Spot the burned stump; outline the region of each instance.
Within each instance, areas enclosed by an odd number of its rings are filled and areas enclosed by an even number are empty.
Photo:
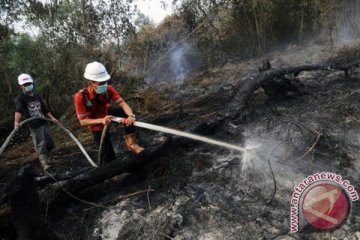
[[[11,217],[19,239],[58,239],[56,235],[51,232],[44,220],[43,210],[41,204],[40,197],[37,191],[36,184],[34,178],[40,174],[34,166],[29,164],[21,168],[18,173],[7,185],[5,192],[5,200],[9,201],[11,208]]]

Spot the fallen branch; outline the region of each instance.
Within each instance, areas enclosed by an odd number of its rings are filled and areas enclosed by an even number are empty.
[[[77,200],[81,202],[98,208],[103,208],[108,209],[108,207],[101,205],[91,202],[81,199],[77,197],[65,189],[65,188],[60,185],[61,190],[65,192],[67,194],[72,198]],[[47,174],[56,182],[58,182],[55,178],[55,177],[50,174]]]
[[[341,113],[345,114],[351,119],[359,123],[360,123],[360,119],[359,119],[352,115],[348,113],[344,112]]]
[[[151,189],[149,185],[149,188],[147,190],[143,190],[129,194],[119,197],[118,200],[122,200],[126,198],[132,197],[137,195],[142,194],[146,192],[148,194],[150,192],[154,191],[154,189]]]
[[[286,75],[292,74],[297,75],[302,72],[307,71],[315,71],[319,70],[328,71],[332,71],[336,70],[341,71],[347,71],[354,66],[357,67],[360,65],[360,60],[349,63],[318,64],[312,65],[306,65],[294,67],[285,68],[281,69],[271,69],[265,72],[260,73],[246,78],[245,80],[241,81],[241,85],[237,93],[234,97],[230,105],[230,107],[234,113],[232,117],[233,119],[237,119],[240,115],[242,111],[246,108],[251,97],[255,91],[263,85],[269,82],[275,78],[282,77]]]
[[[147,197],[149,209],[151,211],[152,210],[149,197],[149,193],[151,186],[149,185],[147,193]]]
[[[294,160],[295,161],[297,161],[303,158],[313,150],[322,134],[318,132],[316,133],[318,133],[317,137],[315,141],[307,152],[306,152],[300,157]]]
[[[271,164],[271,157],[273,153],[278,147],[275,147],[270,153],[267,161],[269,166],[272,177],[274,187],[273,192],[271,196],[267,202],[266,203],[266,204],[270,204],[272,201],[276,194],[277,188],[276,181],[273,170]]]
[[[101,202],[104,204],[108,204],[116,201],[120,201],[127,198],[139,195],[145,193],[151,192],[155,190],[153,189],[145,189],[147,190],[143,190],[132,193],[112,199],[105,201]],[[93,208],[92,206],[92,208],[88,208],[83,210],[84,211],[88,211],[95,208]]]

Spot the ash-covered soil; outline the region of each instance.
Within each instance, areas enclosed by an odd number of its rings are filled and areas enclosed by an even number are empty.
[[[253,149],[245,153],[194,141],[179,147],[175,145],[136,173],[128,173],[96,185],[82,194],[72,193],[71,201],[46,212],[47,222],[52,230],[62,239],[267,239],[360,239],[360,201],[354,201],[348,218],[344,224],[332,231],[320,231],[303,224],[302,220],[299,233],[290,233],[290,215],[291,201],[294,190],[303,179],[318,172],[333,172],[348,180],[359,192],[360,150],[360,68],[353,68],[349,78],[345,78],[344,71],[323,71],[303,72],[296,76],[302,87],[301,92],[269,97],[261,87],[253,95],[249,104],[237,118],[231,118],[233,106],[237,104],[232,101],[238,87],[256,75],[262,59],[254,59],[246,62],[229,64],[190,76],[182,84],[155,83],[164,102],[153,112],[139,116],[138,120],[185,131],[202,122],[222,121],[215,128],[205,134],[209,137]],[[323,63],[339,60],[350,62],[360,57],[360,49],[357,45],[333,48],[292,46],[284,51],[271,53],[264,57],[269,59],[273,68]],[[55,153],[55,169],[57,174],[76,170],[89,165],[76,147],[72,147],[57,149]],[[148,130],[138,129],[142,145],[149,147],[158,145],[167,140],[169,135]],[[13,164],[0,172],[3,184],[16,169],[16,163],[23,164],[24,158],[13,158],[14,153],[10,151],[0,158],[3,165],[9,158]],[[127,155],[120,136],[113,135],[119,159]],[[86,149],[95,160],[96,154],[90,142],[85,142]],[[8,233],[4,239],[11,239],[11,223],[2,226]],[[34,161],[37,157],[33,157],[25,161]],[[16,149],[17,145],[13,145],[10,149]],[[43,196],[46,188],[40,191]]]

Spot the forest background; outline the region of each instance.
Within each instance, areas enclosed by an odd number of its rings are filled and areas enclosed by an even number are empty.
[[[72,100],[75,93],[86,85],[83,75],[86,64],[92,61],[103,62],[112,76],[112,82],[120,91],[137,113],[145,113],[161,107],[161,93],[156,91],[155,83],[164,81],[183,82],[187,75],[195,71],[204,71],[231,62],[257,57],[274,49],[280,49],[289,45],[326,44],[330,45],[358,38],[360,34],[360,2],[355,0],[188,0],[173,0],[174,13],[156,25],[146,16],[138,12],[131,0],[56,0],[47,2],[32,0],[0,0],[0,123],[11,120],[14,112],[14,99],[19,92],[16,78],[21,73],[29,73],[34,77],[36,88],[46,100],[50,108],[58,118],[74,113]],[[18,25],[35,27],[36,33],[15,30]]]

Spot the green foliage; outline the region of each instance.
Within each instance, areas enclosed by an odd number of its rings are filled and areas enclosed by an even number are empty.
[[[179,48],[187,44],[192,46],[189,59],[201,59],[202,67],[207,68],[225,62],[229,59],[241,59],[260,55],[283,43],[293,43],[300,44],[320,33],[323,41],[331,43],[340,37],[359,37],[360,33],[358,11],[360,7],[360,1],[342,0],[194,0],[173,1],[180,3],[174,15],[168,17],[158,26],[153,25],[146,16],[138,14],[135,25],[129,20],[135,13],[131,7],[132,1],[100,0],[34,1],[0,0],[0,76],[0,86],[3,92],[0,98],[1,111],[0,115],[1,119],[12,115],[14,106],[12,101],[19,91],[16,81],[17,74],[26,72],[32,75],[36,83],[36,88],[44,97],[57,116],[67,111],[72,102],[74,93],[86,85],[83,75],[84,68],[88,62],[96,60],[104,63],[111,75],[113,83],[123,91],[122,95],[137,105],[138,110],[148,111],[148,102],[158,102],[154,90],[148,91],[144,90],[144,77],[167,79],[171,71],[171,55]],[[16,33],[10,26],[22,20],[38,28],[36,36]]]
[[[194,29],[197,26],[202,25],[194,37],[198,43],[198,46],[205,55],[208,62],[216,62],[227,57],[249,57],[261,54],[267,51],[275,45],[290,41],[297,42],[302,41],[306,35],[311,35],[315,31],[314,27],[319,18],[319,13],[316,9],[315,0],[297,0],[293,1],[277,0],[259,0],[243,1],[239,0],[227,1],[214,1],[204,0],[202,1],[185,1],[179,10],[180,14],[184,16],[190,29]],[[206,54],[208,49],[213,49],[217,50],[213,56]]]
[[[0,0],[0,25],[3,25],[7,27],[12,23],[16,21],[20,20],[20,16],[21,8],[24,4],[23,1],[19,0]]]
[[[20,34],[17,38],[13,40],[14,44],[14,48],[12,50],[9,55],[9,64],[12,69],[16,72],[28,72],[35,76],[36,78],[36,70],[37,64],[35,60],[39,60],[34,58],[35,57],[34,53],[36,49],[36,45],[35,44],[32,40],[29,35],[25,34]]]
[[[13,99],[19,91],[16,85],[16,78],[19,73],[26,72],[33,76],[36,90],[42,94],[55,115],[61,115],[72,103],[74,93],[86,85],[82,74],[87,63],[95,60],[103,62],[111,73],[116,67],[113,62],[115,53],[110,47],[114,41],[119,43],[121,34],[125,34],[130,24],[129,17],[132,13],[129,8],[129,1],[88,1],[74,0],[72,1],[53,1],[45,3],[37,1],[24,2],[20,1],[15,1],[5,8],[7,15],[13,21],[18,21],[18,17],[12,17],[7,13],[14,12],[26,18],[28,23],[38,28],[38,33],[36,37],[24,34],[16,35],[12,32],[8,39],[1,39],[0,45],[2,50],[1,57],[6,64],[2,65],[1,74],[6,76],[5,81],[1,83],[11,90],[11,94],[2,97],[7,104],[3,105],[5,109],[4,116],[14,111]],[[1,32],[10,31],[9,26],[0,27]],[[15,7],[16,11],[11,8]]]

